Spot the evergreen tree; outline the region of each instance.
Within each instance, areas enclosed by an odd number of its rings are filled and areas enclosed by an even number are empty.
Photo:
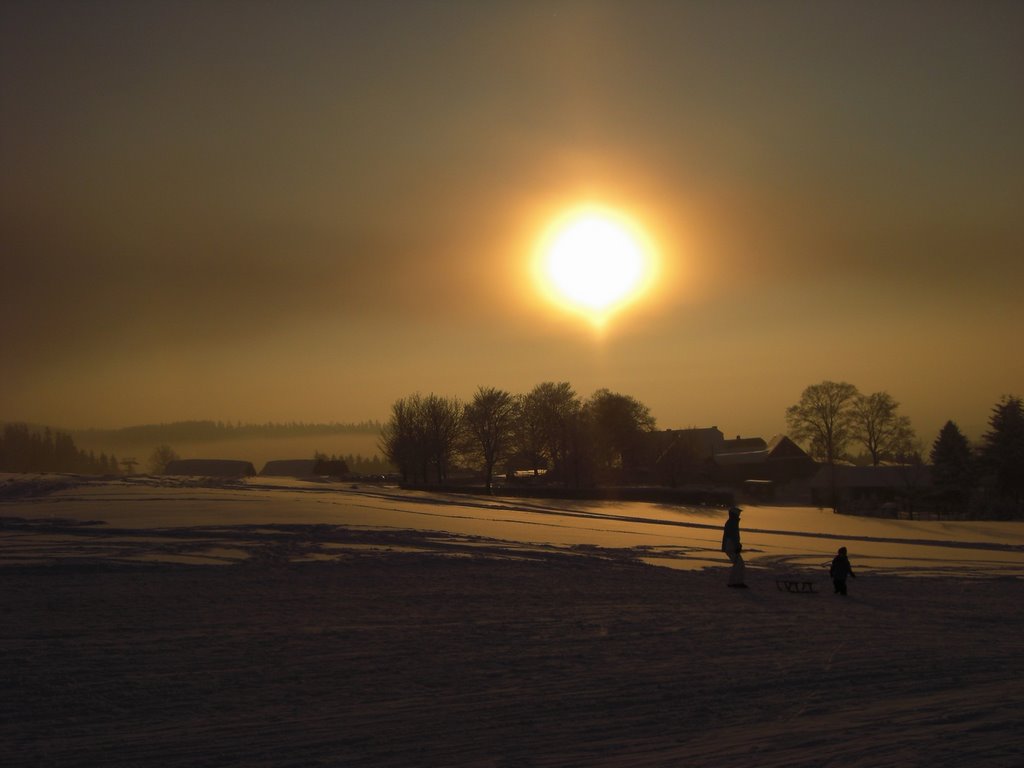
[[[49,427],[45,427],[39,449],[39,469],[46,472],[69,471],[57,466],[56,457],[56,449],[53,435]]]
[[[59,471],[94,471],[92,467],[86,468],[82,467],[83,457],[81,453],[76,447],[70,435],[62,432],[57,432],[54,437],[54,465],[60,468]]]
[[[930,454],[933,484],[940,495],[940,503],[950,511],[963,511],[975,483],[976,474],[974,457],[967,439],[953,421],[947,421],[934,442]]]
[[[996,491],[1000,498],[1012,505],[1016,514],[1020,516],[1024,494],[1024,404],[1019,396],[1006,396],[994,407],[989,422],[990,428],[983,438],[981,453],[982,467],[991,476]]]
[[[0,437],[0,471],[17,472],[41,472],[88,473],[97,471],[96,461],[92,454],[78,449],[70,434],[45,428],[42,433],[31,431],[26,424],[6,424]]]

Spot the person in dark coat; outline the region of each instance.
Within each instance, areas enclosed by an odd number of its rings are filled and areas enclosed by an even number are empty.
[[[830,575],[833,581],[835,594],[846,596],[847,592],[846,582],[848,577],[856,578],[847,555],[847,547],[840,547],[836,556],[832,561],[830,569]]]
[[[745,579],[745,564],[741,553],[742,549],[739,528],[741,509],[733,506],[729,511],[729,516],[723,530],[722,549],[728,556],[733,565],[729,577],[728,586],[736,588],[746,588]]]

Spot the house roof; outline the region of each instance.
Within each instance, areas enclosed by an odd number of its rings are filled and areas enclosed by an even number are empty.
[[[796,443],[786,435],[782,434],[777,434],[768,441],[767,449],[772,458],[809,458],[808,454]]]
[[[752,437],[744,438],[738,437],[731,440],[724,440],[719,450],[719,453],[745,453],[763,451],[768,447],[766,443],[761,437]]]
[[[784,435],[777,435],[767,442],[760,438],[748,438],[741,441],[725,441],[734,444],[740,443],[754,446],[761,445],[759,449],[725,452],[716,454],[714,458],[716,463],[721,466],[764,463],[769,461],[799,459],[810,461],[806,453],[788,437]]]
[[[723,434],[716,426],[708,428],[690,428],[661,431],[653,434],[659,435],[659,440],[666,444],[679,443],[697,451],[702,457],[709,457],[720,451],[724,440]]]
[[[728,465],[736,465],[762,463],[766,461],[769,457],[769,452],[766,450],[757,450],[755,451],[739,451],[720,453],[714,456],[715,463],[721,466]]]
[[[315,475],[316,459],[293,459],[291,460],[273,460],[266,462],[259,475],[266,476],[301,477],[309,477]]]

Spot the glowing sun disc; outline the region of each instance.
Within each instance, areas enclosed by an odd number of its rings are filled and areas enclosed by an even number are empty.
[[[651,250],[640,230],[623,216],[605,209],[587,208],[568,214],[555,224],[540,249],[537,279],[545,293],[558,304],[583,313],[598,321],[603,321],[609,314],[638,297],[646,288],[653,275],[653,260]]]

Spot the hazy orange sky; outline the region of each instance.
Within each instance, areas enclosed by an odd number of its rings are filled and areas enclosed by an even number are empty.
[[[184,2],[6,2],[0,5],[0,254],[0,418],[65,426],[115,426],[184,419],[347,421],[386,418],[393,400],[418,390],[467,398],[481,384],[523,393],[542,381],[569,381],[584,397],[603,386],[643,400],[663,428],[718,425],[727,435],[773,435],[805,386],[830,378],[893,394],[929,445],[947,418],[978,433],[1000,395],[1024,392],[1024,2]],[[651,296],[613,318],[603,335],[543,301],[529,275],[531,253],[548,221],[580,201],[597,201],[636,218],[657,246],[663,268]]]

